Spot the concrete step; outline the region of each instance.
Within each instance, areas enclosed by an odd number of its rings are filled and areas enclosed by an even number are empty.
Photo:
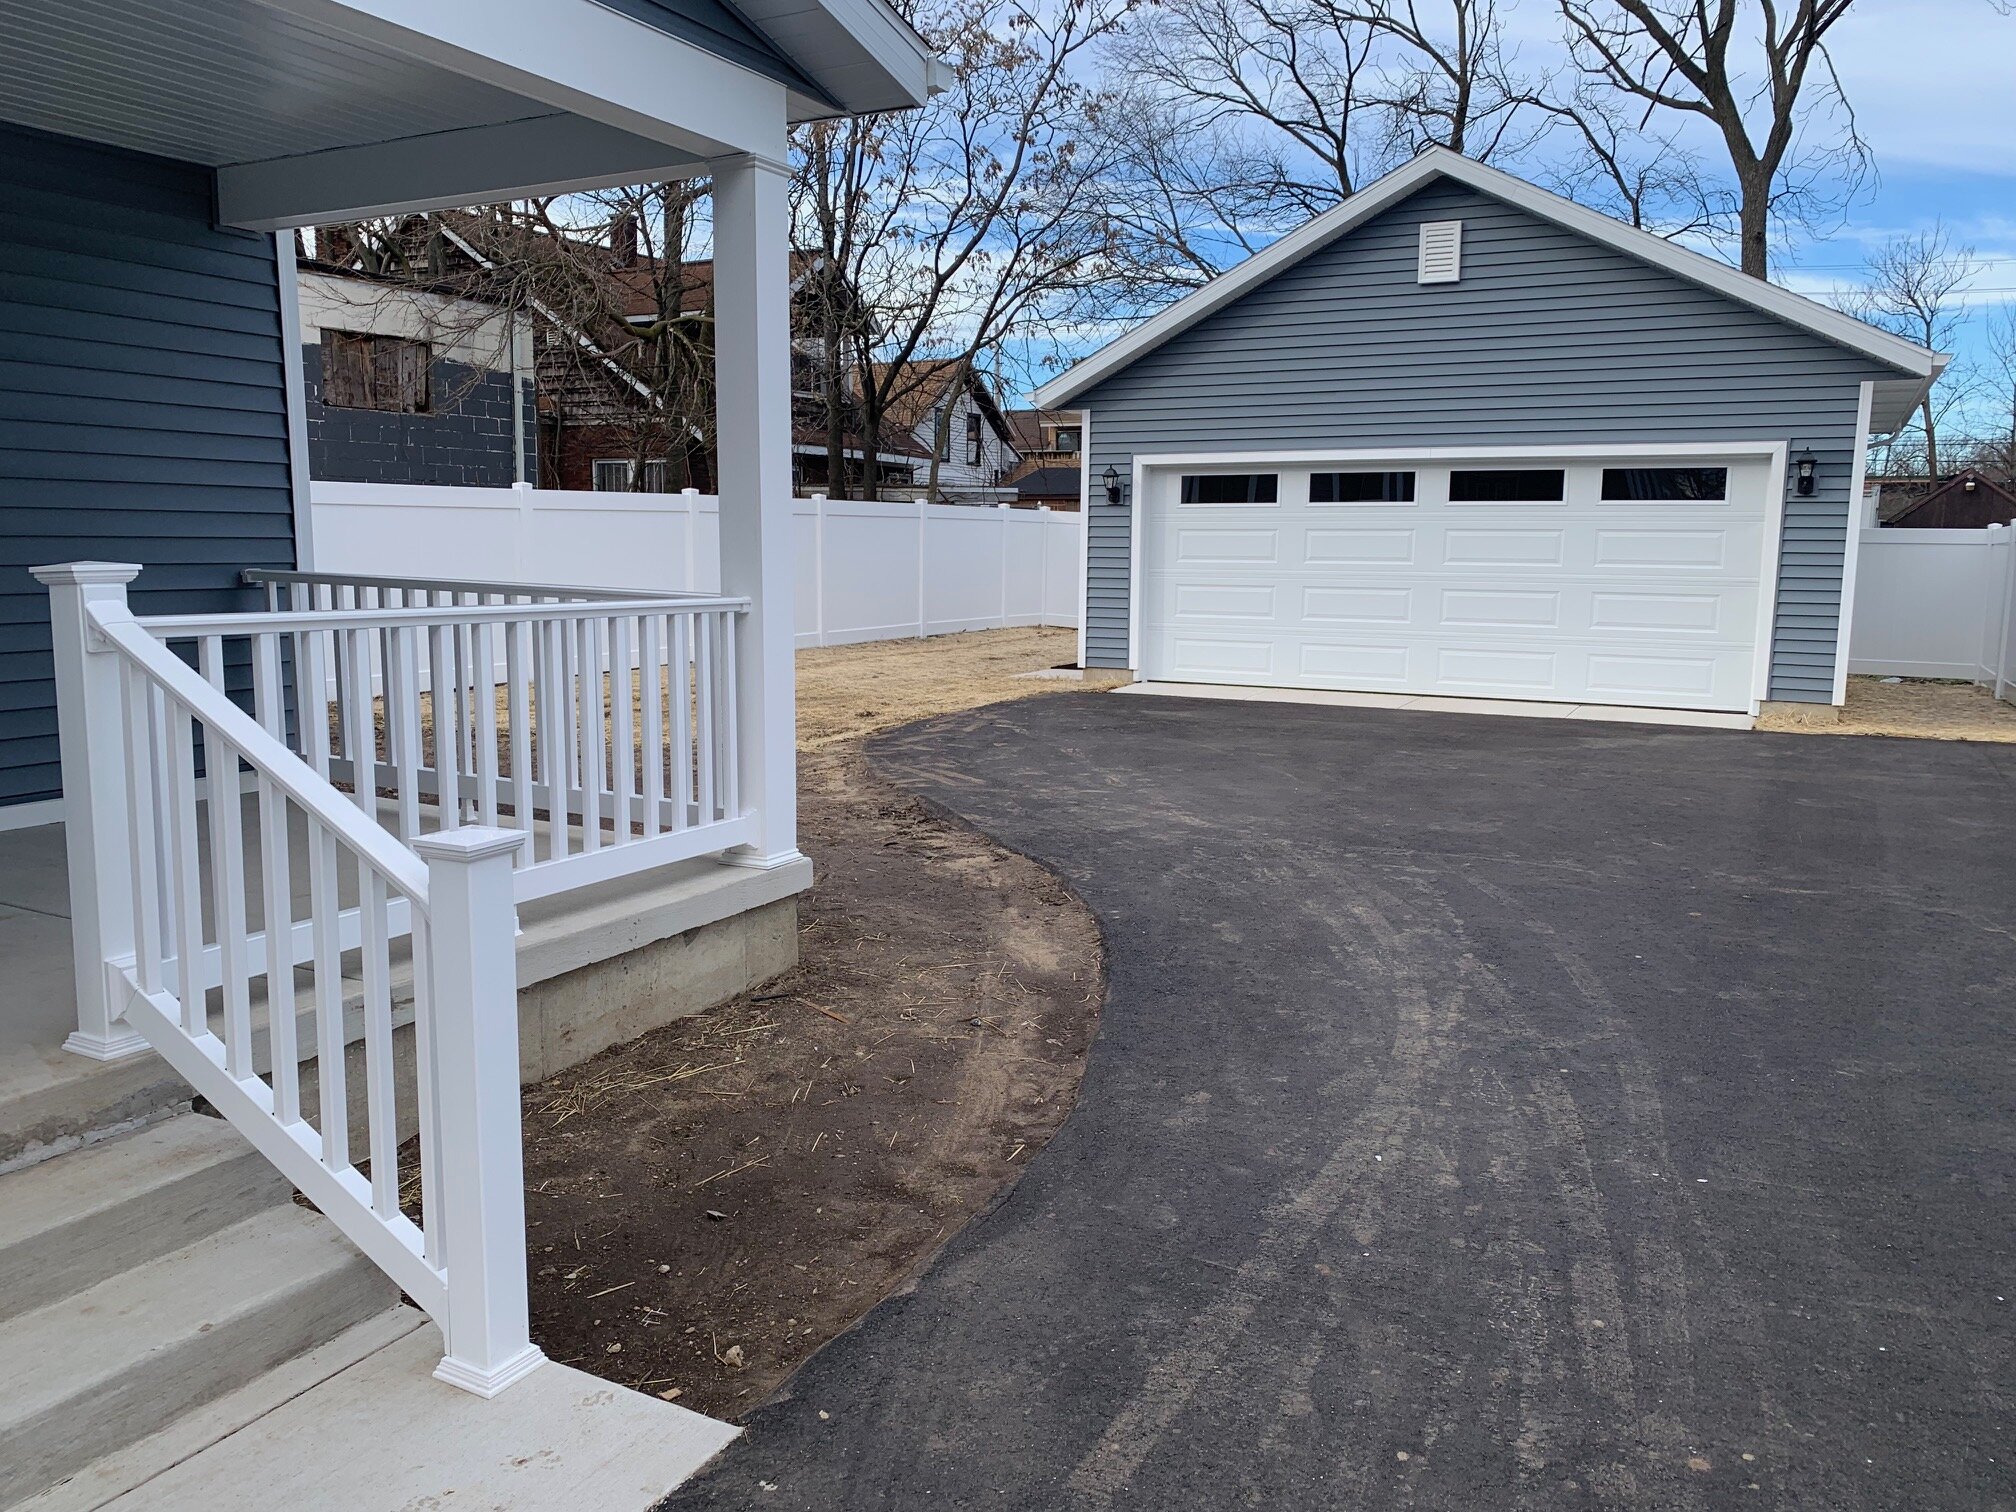
[[[0,1322],[49,1304],[178,1249],[257,1212],[289,1201],[292,1188],[239,1133],[221,1120],[188,1113],[0,1178]]]
[[[737,1436],[733,1426],[556,1363],[547,1364],[487,1402],[432,1378],[443,1344],[434,1325],[425,1323],[110,1501],[61,1504],[66,1512],[103,1507],[108,1512],[413,1512],[417,1509],[468,1509],[477,1512],[647,1512]],[[56,1512],[59,1504],[36,1502],[31,1512]]]
[[[0,1359],[10,1363],[0,1380],[0,1508],[59,1483],[95,1459],[114,1453],[395,1304],[397,1289],[324,1218],[292,1202],[264,1209],[197,1240],[0,1325]]]
[[[142,1504],[152,1492],[143,1490],[161,1476],[360,1363],[428,1323],[424,1313],[401,1304],[365,1319],[320,1345],[191,1412],[129,1446],[97,1459],[66,1479],[18,1504],[11,1512],[94,1512],[132,1492]]]

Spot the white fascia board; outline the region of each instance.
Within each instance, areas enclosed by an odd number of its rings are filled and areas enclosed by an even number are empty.
[[[1792,292],[1582,206],[1511,175],[1441,148],[1433,148],[1281,239],[1035,391],[1032,399],[1038,408],[1059,407],[1149,351],[1440,176],[1462,184],[1915,377],[1934,380],[1945,361],[1937,354]]]
[[[255,0],[333,34],[372,44],[673,148],[675,155],[700,158],[747,154],[781,164],[787,155],[786,87],[591,0]]]
[[[820,0],[809,7],[804,0],[738,0],[736,11],[844,107],[837,111],[829,103],[792,95],[791,120],[825,119],[842,113],[917,107],[944,88],[945,67],[915,30],[883,0]]]
[[[218,214],[224,225],[263,230],[407,213],[702,175],[708,165],[659,142],[573,115],[550,116],[226,166],[217,171]]]

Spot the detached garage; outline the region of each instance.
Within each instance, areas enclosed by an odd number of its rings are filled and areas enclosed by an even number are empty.
[[[1036,404],[1085,414],[1088,515],[1082,661],[1152,680],[1755,713],[1765,700],[1838,704],[1844,695],[1855,534],[1850,528],[1867,438],[1901,424],[1947,359],[1449,152],[1432,150],[1088,359],[1037,393]]]

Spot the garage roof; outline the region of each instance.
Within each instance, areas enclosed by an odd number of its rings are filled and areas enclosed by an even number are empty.
[[[1439,147],[1431,148],[1093,354],[1034,392],[1034,405],[1046,409],[1068,405],[1102,380],[1439,177],[1456,181],[1872,359],[1900,376],[1876,380],[1871,424],[1878,433],[1896,429],[1951,360],[1819,303],[1554,194],[1507,173]]]

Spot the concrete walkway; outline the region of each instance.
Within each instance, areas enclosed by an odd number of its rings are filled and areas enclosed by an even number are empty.
[[[916,726],[876,747],[894,777],[1061,870],[1099,913],[1110,941],[1110,999],[1077,1112],[1000,1207],[956,1237],[926,1276],[813,1361],[673,1507],[1116,1509],[1986,1508],[2016,1506],[2009,1224],[2016,1169],[2016,749],[1696,731],[1407,712],[1066,696]]]

